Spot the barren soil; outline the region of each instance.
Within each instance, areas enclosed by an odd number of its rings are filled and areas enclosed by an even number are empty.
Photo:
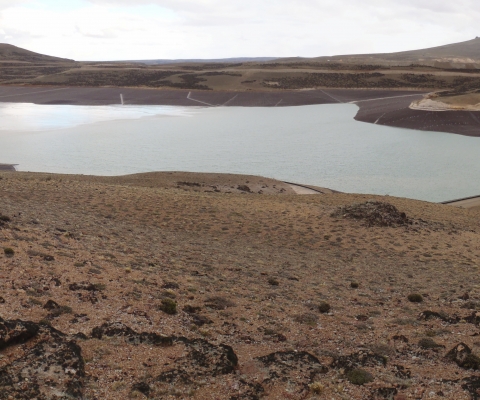
[[[392,399],[478,399],[480,354],[478,259],[480,254],[479,211],[397,198],[334,193],[299,197],[280,182],[254,177],[190,174],[145,174],[123,177],[98,177],[0,172],[0,297],[0,399],[61,398],[110,399],[142,398],[251,399]]]

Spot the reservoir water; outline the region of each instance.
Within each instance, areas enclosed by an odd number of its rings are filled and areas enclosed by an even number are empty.
[[[441,201],[480,194],[480,139],[444,133],[407,130],[357,122],[353,119],[358,109],[354,104],[319,105],[295,107],[261,108],[222,107],[212,108],[152,106],[82,106],[18,104],[0,103],[0,163],[18,164],[17,170],[74,174],[119,175],[153,171],[165,171],[222,172],[261,175],[287,181],[328,187],[340,191],[398,196],[433,201]]]

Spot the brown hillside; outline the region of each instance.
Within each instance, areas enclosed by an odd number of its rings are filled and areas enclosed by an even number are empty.
[[[463,67],[478,68],[475,64],[480,62],[480,37],[472,40],[429,48],[416,50],[390,53],[366,54],[341,55],[331,56],[325,56],[307,59],[306,60],[319,62],[332,61],[337,61],[352,63],[369,63],[398,65],[409,64],[419,64],[435,66],[445,68],[462,66],[458,64],[463,64]],[[299,59],[285,59],[281,61],[290,61]]]
[[[0,43],[0,62],[29,62],[27,63],[36,62],[73,62],[73,60],[66,59],[40,54],[8,44]]]

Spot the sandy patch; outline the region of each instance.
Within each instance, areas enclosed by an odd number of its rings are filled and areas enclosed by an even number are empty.
[[[450,104],[446,102],[435,100],[428,98],[423,99],[412,102],[409,108],[414,110],[435,111],[480,111],[480,103],[474,104],[463,104],[459,103],[455,104]]]

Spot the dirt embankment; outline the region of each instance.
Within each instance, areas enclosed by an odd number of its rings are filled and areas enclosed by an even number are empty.
[[[145,174],[123,177],[98,177],[2,172],[0,176],[0,371],[0,394],[7,398],[21,399],[62,397],[114,399],[125,398],[189,398],[204,399],[303,398],[356,399],[421,398],[474,399],[480,383],[478,377],[480,344],[476,338],[479,327],[480,290],[476,282],[480,253],[479,212],[398,198],[334,193],[308,196],[288,195],[265,178],[183,174]],[[272,188],[272,194],[258,194],[254,182]],[[250,184],[250,191],[237,187]]]

